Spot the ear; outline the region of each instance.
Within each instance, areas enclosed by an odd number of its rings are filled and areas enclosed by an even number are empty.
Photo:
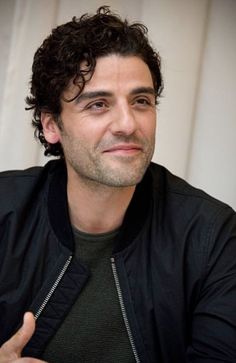
[[[60,142],[60,130],[51,113],[43,112],[41,114],[41,124],[42,122],[44,136],[47,142],[51,144],[56,144],[54,143]]]

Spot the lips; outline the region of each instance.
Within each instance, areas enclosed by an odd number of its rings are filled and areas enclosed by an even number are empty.
[[[103,152],[107,153],[110,152],[128,152],[142,151],[142,147],[140,145],[134,144],[117,144],[119,145],[115,145],[109,148],[104,150]]]

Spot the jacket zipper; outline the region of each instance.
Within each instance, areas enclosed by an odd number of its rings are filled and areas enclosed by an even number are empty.
[[[67,260],[57,278],[52,286],[50,290],[46,296],[43,302],[34,316],[35,318],[36,321],[40,315],[50,299],[52,295],[56,289],[58,285],[65,273],[72,259],[72,254]]]
[[[117,270],[114,257],[112,257],[111,260],[112,269],[116,287],[118,295],[120,305],[123,318],[128,335],[133,353],[136,361],[136,363],[140,363],[140,361],[135,345],[129,322],[128,319],[126,311],[122,294],[122,292],[119,281]]]

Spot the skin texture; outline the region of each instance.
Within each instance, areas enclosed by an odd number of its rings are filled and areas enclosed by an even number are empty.
[[[138,56],[122,56],[113,54],[98,59],[93,77],[87,83],[80,97],[72,102],[65,102],[64,99],[71,99],[78,91],[77,86],[70,84],[62,96],[61,128],[57,125],[50,114],[41,115],[45,138],[51,143],[61,142],[64,150],[68,173],[68,197],[72,223],[79,229],[89,232],[104,232],[116,228],[121,224],[124,213],[132,197],[136,185],[142,178],[151,160],[154,150],[156,122],[156,112],[154,88],[151,74],[148,67]],[[103,217],[95,221],[92,214]],[[82,210],[84,211],[84,215],[78,215]]]
[[[99,185],[106,185],[112,187],[121,187],[135,185],[140,181],[150,161],[153,154],[155,139],[155,101],[153,84],[150,72],[146,64],[139,57],[123,57],[116,55],[112,55],[98,59],[94,75],[85,88],[80,98],[72,102],[62,101],[62,111],[61,116],[62,130],[56,128],[53,142],[60,141],[63,147],[69,172],[75,172],[77,179],[81,182]],[[77,87],[71,84],[62,96],[68,100],[77,93]],[[45,136],[50,139],[45,128]],[[142,88],[147,91],[138,92]]]

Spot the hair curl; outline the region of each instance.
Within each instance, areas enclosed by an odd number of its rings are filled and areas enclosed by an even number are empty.
[[[81,93],[86,83],[92,76],[95,69],[97,58],[111,54],[130,55],[134,55],[140,57],[148,66],[151,73],[156,94],[156,100],[160,97],[163,87],[162,77],[160,69],[160,57],[151,46],[147,37],[147,29],[143,24],[137,23],[129,24],[127,20],[123,20],[118,16],[110,11],[109,6],[101,6],[94,15],[83,14],[80,18],[73,17],[72,21],[55,28],[38,49],[35,54],[32,67],[31,90],[30,88],[31,95],[26,98],[27,110],[33,110],[33,117],[32,124],[35,129],[35,135],[45,147],[45,155],[63,156],[63,151],[60,143],[52,144],[48,143],[44,137],[41,119],[41,112],[47,112],[51,113],[60,126],[61,98],[63,92],[71,80],[78,86],[78,93],[74,99]],[[81,62],[87,62],[86,73],[80,69]],[[72,99],[66,101],[70,102]]]

